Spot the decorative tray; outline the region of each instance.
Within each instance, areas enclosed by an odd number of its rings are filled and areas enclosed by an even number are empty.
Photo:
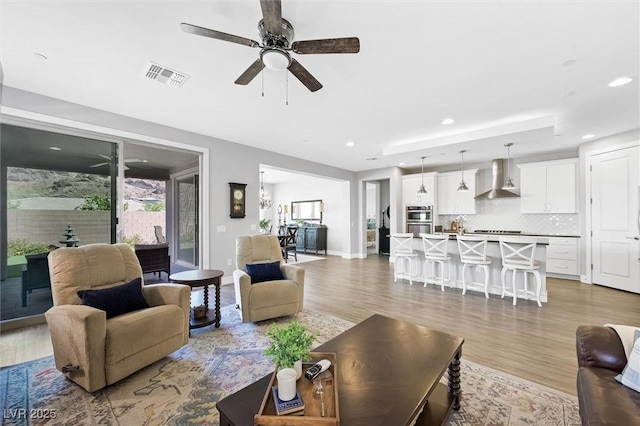
[[[277,415],[275,409],[272,393],[272,387],[277,386],[276,371],[274,371],[259,410],[254,419],[254,426],[291,425],[327,425],[336,426],[340,424],[339,413],[336,355],[335,353],[311,352],[312,361],[303,363],[303,375],[297,382],[297,387],[305,404],[304,415],[291,414],[287,415]],[[322,395],[316,393],[316,383],[305,378],[304,373],[309,367],[322,359],[327,359],[331,361],[331,365],[328,370],[329,374],[321,373],[325,376],[332,376],[331,378],[322,380]],[[324,416],[322,410],[324,404]]]

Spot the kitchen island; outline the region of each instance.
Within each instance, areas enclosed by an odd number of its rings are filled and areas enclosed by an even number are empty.
[[[500,235],[486,235],[488,241],[487,248],[487,255],[491,260],[489,267],[489,278],[488,293],[500,297],[502,293],[501,277],[502,263],[499,241]],[[461,263],[456,238],[457,234],[449,234],[450,238],[448,243],[447,250],[451,258],[450,281],[445,281],[445,287],[450,286],[462,290],[462,270],[463,264]],[[539,264],[539,271],[541,278],[541,293],[540,298],[541,302],[546,303],[548,299],[546,284],[546,250],[548,243],[548,237],[534,237],[538,240],[536,250],[535,259]],[[423,246],[421,237],[414,237],[413,247],[419,254],[418,258],[420,266],[413,280],[424,284],[423,272],[424,262]],[[484,282],[484,272],[482,267],[471,266],[467,268],[467,281]],[[516,279],[516,287],[519,291],[524,289],[523,273],[519,272]],[[467,292],[477,292],[484,297],[484,291],[477,286],[467,287]],[[528,281],[530,290],[535,290],[536,286],[535,278],[529,274]],[[511,273],[506,273],[507,289],[511,289]],[[524,298],[523,294],[518,294],[517,298]],[[511,296],[505,296],[505,299],[513,300]],[[439,287],[439,284],[430,283],[426,285],[435,285]],[[445,266],[445,280],[448,274]],[[393,255],[389,261],[394,262]],[[530,235],[522,238],[532,238]]]

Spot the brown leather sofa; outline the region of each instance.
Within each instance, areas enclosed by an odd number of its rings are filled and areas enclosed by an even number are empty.
[[[576,346],[578,362],[577,387],[577,392],[579,403],[579,409],[582,425],[640,425],[640,394],[616,381],[615,376],[622,372],[627,363],[627,359],[623,345],[617,333],[610,327],[586,325],[582,325],[577,328],[576,335]]]

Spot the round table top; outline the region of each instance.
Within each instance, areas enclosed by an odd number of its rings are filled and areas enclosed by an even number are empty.
[[[224,272],[220,270],[206,269],[200,270],[193,270],[180,272],[172,274],[169,277],[170,281],[183,284],[193,285],[202,282],[207,282],[212,281],[221,277],[224,275]]]

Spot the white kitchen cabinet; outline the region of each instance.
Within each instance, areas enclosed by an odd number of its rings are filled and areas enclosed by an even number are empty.
[[[437,198],[436,209],[438,215],[443,215],[476,214],[476,205],[475,201],[476,191],[476,179],[477,169],[464,170],[464,178],[469,190],[463,192],[457,191],[461,180],[461,171],[444,173],[439,173],[436,178],[437,182]]]
[[[575,276],[579,275],[578,260],[578,247],[579,239],[575,237],[550,237],[546,252],[546,270],[548,274],[571,275]]]
[[[576,194],[577,159],[569,159],[546,162],[522,164],[518,165],[520,172],[521,189],[520,194],[521,213],[577,213]]]
[[[402,175],[403,203],[405,205],[434,205],[435,201],[435,179],[436,173],[434,172],[424,174],[424,185],[427,192],[426,194],[417,194],[422,181],[422,175],[420,174]]]

